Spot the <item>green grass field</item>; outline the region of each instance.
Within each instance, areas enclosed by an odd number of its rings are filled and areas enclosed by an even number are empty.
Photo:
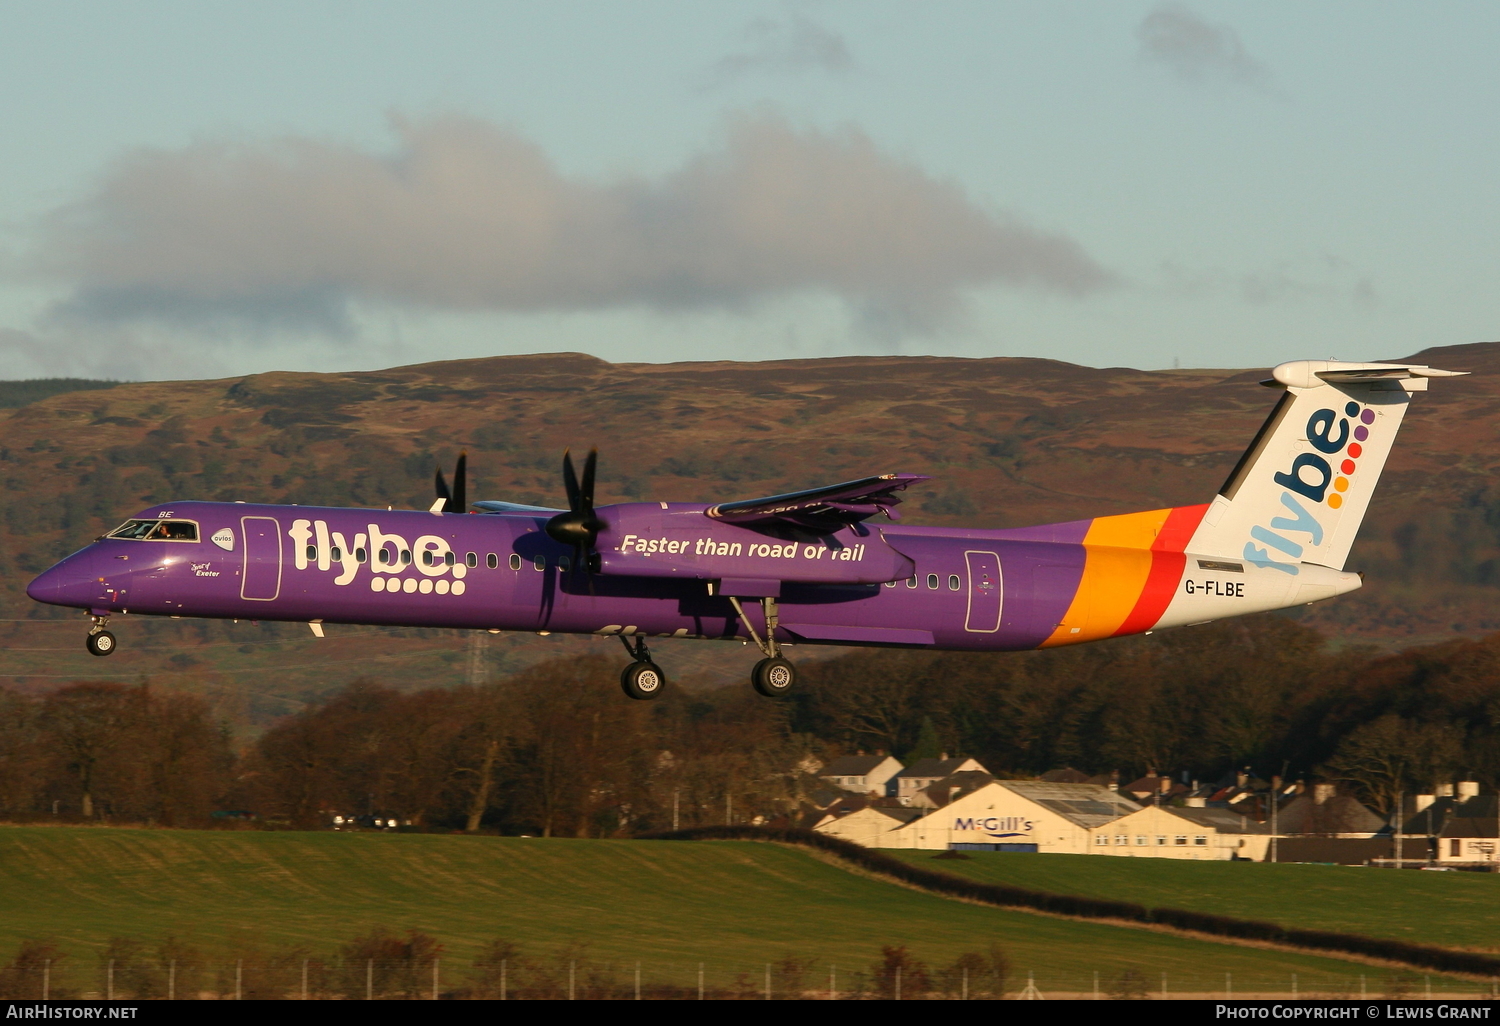
[[[426,931],[447,945],[444,958],[462,966],[491,938],[511,939],[533,957],[549,957],[568,944],[586,944],[589,958],[641,963],[649,976],[684,975],[704,961],[712,972],[749,971],[788,954],[854,970],[868,968],[885,944],[902,944],[933,967],[998,941],[1022,977],[1031,969],[1044,990],[1087,990],[1096,971],[1107,980],[1135,967],[1156,985],[1165,972],[1174,991],[1215,992],[1232,972],[1237,990],[1286,990],[1292,973],[1300,974],[1302,991],[1356,992],[1360,972],[1382,981],[1385,972],[1333,959],[1213,943],[1145,931],[1003,911],[935,897],[851,873],[796,849],[750,842],[579,841],[455,836],[0,827],[0,945],[9,952],[21,938],[53,936],[81,965],[115,935],[154,941],[172,933],[223,959],[246,949],[301,945],[329,955],[342,942],[376,925]]]
[[[1500,875],[1450,872],[1392,871],[1362,867],[1124,858],[1080,855],[975,852],[969,860],[932,860],[933,853],[893,850],[884,852],[915,864],[994,883],[1003,883],[1045,891],[1136,902],[1151,907],[1172,907],[1275,922],[1290,926],[1364,934],[1456,948],[1500,951]]]

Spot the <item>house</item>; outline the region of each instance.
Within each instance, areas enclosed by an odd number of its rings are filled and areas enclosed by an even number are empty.
[[[857,794],[869,794],[886,795],[890,781],[904,768],[895,758],[882,754],[866,755],[862,754],[841,756],[823,768],[818,777],[842,789]]]
[[[917,760],[913,765],[899,772],[896,776],[894,795],[899,799],[910,799],[918,792],[947,777],[959,772],[970,771],[987,772],[984,767],[972,758],[951,758],[945,753],[938,759],[925,758]]]
[[[1338,794],[1333,784],[1317,783],[1307,792],[1295,796],[1278,807],[1277,830],[1279,836],[1313,836],[1352,839],[1371,839],[1386,830],[1386,820],[1350,796]]]
[[[1270,837],[1269,828],[1223,808],[1158,806],[1148,805],[1135,812],[1091,829],[1090,852],[1101,855],[1209,860],[1262,860],[1268,848]]]
[[[1481,832],[1485,816],[1477,811],[1487,804],[1479,801],[1479,784],[1474,781],[1462,781],[1457,784],[1438,785],[1432,793],[1409,796],[1402,802],[1399,834],[1402,842],[1401,861],[1481,862],[1485,837]],[[1456,858],[1452,855],[1454,839],[1460,841],[1460,855]],[[1453,819],[1475,820],[1477,822],[1454,824],[1450,832],[1449,825]],[[1476,843],[1471,851],[1463,842],[1470,838]],[[1393,816],[1390,829],[1395,836],[1397,823]]]
[[[1087,784],[1063,784],[1032,780],[994,780],[956,797],[943,806],[902,825],[891,816],[891,828],[866,831],[863,824],[876,825],[880,822],[868,819],[847,827],[833,822],[818,824],[819,832],[862,838],[859,843],[882,848],[903,848],[1086,853],[1089,849],[1089,830],[1140,809],[1138,805],[1102,786]],[[920,814],[921,809],[900,810]]]
[[[1444,823],[1436,839],[1436,861],[1441,864],[1493,864],[1500,860],[1500,812],[1495,794],[1481,797],[1475,794],[1456,804]]]
[[[934,809],[944,807],[952,801],[996,780],[991,774],[982,770],[964,770],[944,778],[913,794],[906,802],[910,807],[924,809]]]

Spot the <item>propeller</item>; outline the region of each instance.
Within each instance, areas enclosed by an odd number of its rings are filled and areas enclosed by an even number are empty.
[[[545,527],[547,534],[558,542],[573,546],[576,555],[574,566],[588,568],[587,556],[597,540],[598,533],[607,526],[596,515],[594,509],[594,488],[598,449],[592,449],[585,461],[581,482],[576,473],[569,450],[564,452],[563,475],[569,510],[550,518]]]
[[[436,496],[444,501],[442,512],[466,513],[466,450],[460,453],[455,467],[453,487],[451,493],[444,477],[441,467],[437,468],[434,481]]]

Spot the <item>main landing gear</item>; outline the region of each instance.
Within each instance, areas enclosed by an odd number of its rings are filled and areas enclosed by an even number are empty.
[[[620,640],[634,661],[623,670],[620,679],[622,689],[629,698],[642,701],[653,700],[660,695],[665,679],[661,669],[651,661],[645,637],[639,636],[632,639],[620,635]]]
[[[787,694],[795,686],[796,672],[794,665],[780,655],[780,647],[775,637],[779,619],[776,599],[772,597],[761,598],[765,620],[766,636],[763,640],[757,633],[746,615],[739,599],[735,597],[729,597],[731,602],[752,640],[765,656],[752,668],[751,683],[755,690],[763,696],[775,698]]]
[[[93,656],[102,657],[111,655],[117,647],[115,636],[105,628],[108,621],[108,616],[92,616],[93,625],[86,639],[86,648]]]

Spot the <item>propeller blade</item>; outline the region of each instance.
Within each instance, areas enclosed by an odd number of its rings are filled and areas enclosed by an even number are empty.
[[[436,469],[434,482],[436,497],[445,500],[451,501],[451,494],[443,474],[441,467]],[[445,510],[448,508],[445,503]]]
[[[569,510],[575,513],[580,512],[580,491],[578,479],[571,459],[570,450],[565,450],[563,465],[564,484]]]
[[[445,507],[448,512],[467,513],[466,450],[462,450],[456,463],[452,497],[448,506]]]
[[[597,448],[590,450],[585,462],[581,486],[582,509],[592,520],[592,513],[594,506],[594,490],[597,460]]]

